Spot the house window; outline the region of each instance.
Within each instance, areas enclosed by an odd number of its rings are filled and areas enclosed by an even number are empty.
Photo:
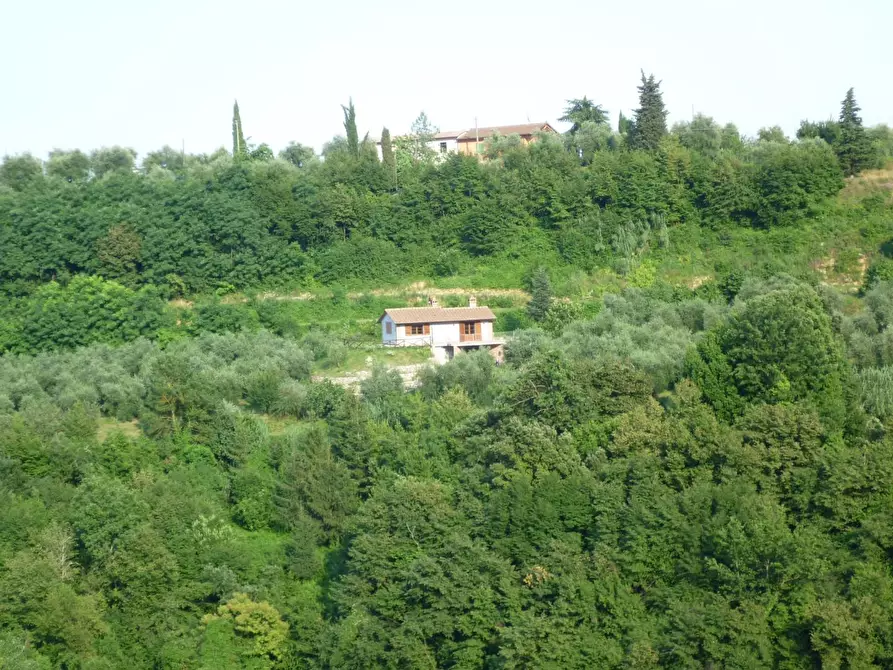
[[[426,326],[422,324],[414,324],[410,326],[410,335],[424,335],[426,330]]]
[[[484,153],[484,149],[485,147],[484,142],[478,142],[476,145],[476,153],[478,154],[482,154]]]
[[[476,331],[476,322],[464,322],[463,325],[463,333],[466,335],[474,335]]]
[[[385,331],[387,335],[391,335],[392,333],[392,324],[390,321],[386,321],[388,322],[385,322]]]
[[[447,142],[440,142],[440,153],[446,153],[447,151]]]

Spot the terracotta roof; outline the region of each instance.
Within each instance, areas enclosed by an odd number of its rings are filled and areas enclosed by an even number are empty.
[[[548,122],[489,127],[483,127],[461,130],[440,131],[433,136],[433,141],[453,139],[460,141],[473,141],[477,137],[484,139],[489,137],[496,132],[503,136],[515,134],[523,136],[529,136],[541,131],[550,132],[557,132]],[[392,141],[407,136],[392,136]],[[378,137],[375,142],[380,145],[382,140]]]
[[[447,323],[467,321],[494,321],[495,316],[489,307],[462,307],[454,308],[432,307],[423,307],[421,308],[394,308],[386,309],[379,321],[387,314],[397,325],[410,324],[439,323]]]
[[[546,131],[557,132],[546,122],[532,123],[513,125],[490,127],[483,127],[468,129],[463,135],[459,137],[459,141],[471,141],[477,138],[484,139],[489,137],[495,133],[505,136],[516,134],[523,136],[528,135],[532,135],[541,131]]]

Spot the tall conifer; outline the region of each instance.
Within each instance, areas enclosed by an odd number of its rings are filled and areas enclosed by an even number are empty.
[[[232,131],[233,133],[233,157],[245,156],[248,152],[243,134],[239,108],[237,100],[235,101],[233,111]]]
[[[630,133],[630,143],[633,148],[653,151],[658,148],[661,140],[667,133],[666,119],[667,115],[660,89],[661,81],[656,81],[653,74],[646,77],[643,70],[641,76],[641,84],[638,88],[640,101],[640,107],[636,110]]]
[[[396,161],[390,134],[388,127],[384,127],[382,131],[381,140],[382,158],[382,162],[386,169],[388,175],[393,177],[396,165]]]
[[[544,320],[551,306],[552,292],[551,283],[547,272],[544,267],[540,267],[534,273],[531,279],[531,299],[528,303],[527,308],[527,312],[532,319],[539,322]]]
[[[351,155],[355,157],[359,157],[359,141],[356,123],[356,117],[354,105],[351,97],[347,107],[342,105],[342,109],[344,114],[344,126],[348,150]]]
[[[845,174],[849,176],[856,175],[873,162],[873,148],[870,140],[865,133],[861,118],[858,114],[860,108],[855,101],[854,89],[850,87],[843,101],[838,126],[839,130],[834,146],[837,155]]]

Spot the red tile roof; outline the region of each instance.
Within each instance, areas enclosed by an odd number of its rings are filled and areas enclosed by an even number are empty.
[[[502,126],[473,128],[466,131],[459,137],[459,141],[472,141],[477,138],[484,139],[489,137],[496,133],[505,136],[516,134],[523,136],[530,136],[542,131],[549,132],[557,132],[546,122],[532,123]]]
[[[468,321],[491,321],[495,319],[493,312],[487,307],[462,307],[454,308],[432,307],[423,307],[421,308],[394,308],[386,309],[384,314],[380,317],[379,322],[387,314],[397,325],[412,324],[437,323],[448,323]]]
[[[501,126],[472,128],[463,130],[440,131],[433,136],[433,141],[456,139],[461,142],[473,141],[477,138],[484,139],[488,138],[495,133],[505,136],[516,134],[523,136],[531,136],[539,132],[557,132],[548,122],[542,122]],[[393,141],[403,136],[391,136]],[[375,143],[381,144],[379,137]]]

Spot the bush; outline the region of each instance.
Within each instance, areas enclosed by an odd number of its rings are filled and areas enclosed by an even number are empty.
[[[885,423],[893,421],[893,367],[885,367],[883,368],[871,368],[860,371],[857,376],[863,405],[868,413]]]
[[[893,259],[881,257],[874,260],[869,267],[866,273],[862,288],[863,294],[868,292],[881,282],[893,282]]]
[[[403,254],[394,244],[386,240],[358,237],[334,244],[319,254],[317,260],[319,265],[318,278],[324,283],[331,284],[353,279],[371,282],[391,282],[401,276],[403,267]]]
[[[193,320],[191,329],[192,333],[207,332],[215,333],[236,332],[244,330],[251,331],[260,329],[260,320],[256,311],[249,306],[241,304],[227,304],[216,301],[197,304],[193,311]]]
[[[172,318],[157,290],[150,287],[133,290],[116,283],[96,277],[78,276],[65,286],[52,282],[40,287],[30,296],[0,302],[0,352],[35,353],[41,351],[75,348],[98,342],[113,344],[121,344],[142,337],[153,337],[159,330],[172,324]]]
[[[843,174],[836,156],[828,144],[820,140],[809,140],[792,144],[770,143],[759,143],[754,155],[756,168],[754,174],[755,189],[758,194],[757,217],[764,226],[779,225],[789,225],[806,216],[829,198],[837,194],[843,188]]]

